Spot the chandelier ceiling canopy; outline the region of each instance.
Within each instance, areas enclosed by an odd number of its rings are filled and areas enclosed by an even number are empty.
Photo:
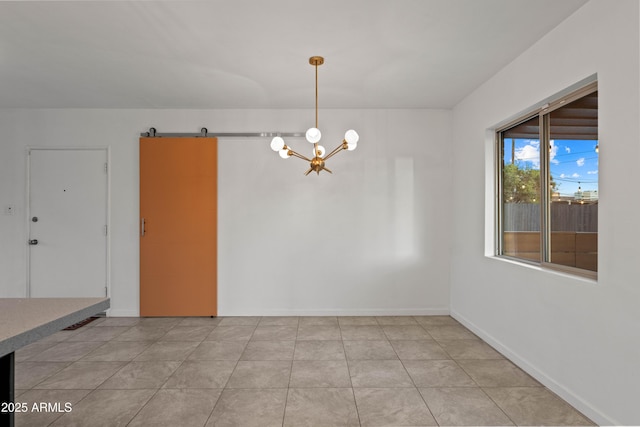
[[[324,63],[324,58],[320,56],[313,56],[309,59],[309,63],[315,67],[315,127],[309,128],[306,132],[305,136],[308,142],[313,144],[313,157],[309,158],[296,152],[286,145],[282,137],[278,136],[274,137],[271,142],[271,146],[272,150],[277,151],[284,160],[291,157],[296,157],[309,162],[310,168],[305,172],[305,176],[314,171],[319,175],[322,170],[332,173],[332,171],[325,166],[325,161],[339,152],[343,150],[353,151],[357,146],[359,135],[355,130],[351,129],[346,132],[343,141],[333,150],[327,154],[325,148],[319,144],[321,137],[321,132],[318,126],[318,67]]]

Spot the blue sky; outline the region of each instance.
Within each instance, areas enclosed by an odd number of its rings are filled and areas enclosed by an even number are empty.
[[[598,190],[598,153],[594,150],[599,141],[593,140],[551,140],[550,161],[550,172],[562,196],[573,196],[579,185],[582,190]],[[522,167],[540,168],[540,144],[538,140],[524,139],[515,139],[515,162]],[[504,164],[511,163],[511,139],[505,138],[504,143]]]

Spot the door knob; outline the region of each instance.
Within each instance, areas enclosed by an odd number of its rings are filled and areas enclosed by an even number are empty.
[[[36,239],[31,239],[33,240],[29,240],[29,245],[36,245],[38,244],[38,240]]]

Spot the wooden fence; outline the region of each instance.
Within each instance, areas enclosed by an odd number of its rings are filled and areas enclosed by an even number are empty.
[[[552,203],[550,213],[551,231],[584,232],[597,232],[598,216],[598,204],[586,204],[582,205],[578,203],[569,204],[561,203]],[[516,231],[540,231],[540,204],[508,203],[504,205],[503,216],[503,229],[505,232]]]

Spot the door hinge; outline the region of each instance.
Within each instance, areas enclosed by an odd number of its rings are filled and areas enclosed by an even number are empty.
[[[104,166],[104,172],[107,173],[108,173],[108,163],[105,163]]]
[[[104,228],[104,235],[107,236],[108,234],[108,225],[105,225]]]
[[[105,297],[108,297],[108,289],[105,285],[105,289],[104,287],[105,291]]]

